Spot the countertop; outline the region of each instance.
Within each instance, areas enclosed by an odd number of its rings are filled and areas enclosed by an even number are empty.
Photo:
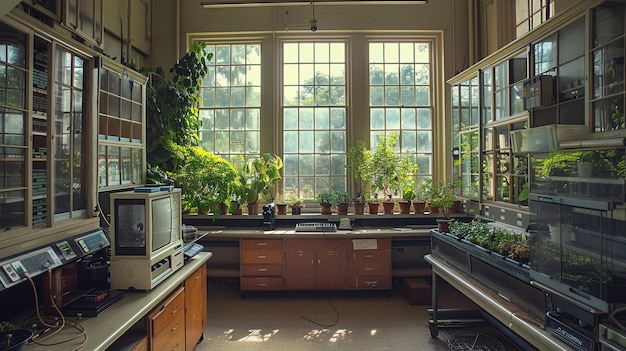
[[[185,262],[184,266],[153,289],[149,291],[124,291],[122,299],[116,302],[97,317],[84,317],[78,322],[86,330],[87,340],[82,337],[56,345],[56,349],[73,350],[97,351],[104,351],[121,337],[171,293],[183,283],[186,279],[213,255],[209,252],[201,252]],[[64,330],[53,337],[41,343],[49,344],[67,340],[77,335],[79,331],[67,325]],[[50,346],[34,345],[28,345],[25,349],[30,351],[41,350],[50,350]],[[67,321],[75,321],[75,317],[68,317]]]
[[[354,239],[363,238],[418,237],[429,238],[432,227],[385,227],[377,228],[355,227],[351,229],[339,229],[336,231],[323,231],[319,232],[313,231],[296,231],[292,228],[279,228],[271,230],[264,230],[260,228],[240,227],[204,226],[198,228],[199,232],[205,232],[208,234],[201,240],[211,240],[211,238],[285,238],[289,239],[302,238],[310,239],[313,238],[326,238],[330,237],[337,238],[350,238]]]

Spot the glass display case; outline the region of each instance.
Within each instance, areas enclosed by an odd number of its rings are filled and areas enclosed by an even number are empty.
[[[532,167],[534,179],[530,200],[532,230],[530,278],[567,297],[599,311],[609,312],[612,304],[626,302],[626,209],[624,205],[624,148],[608,150],[561,151],[534,158]],[[590,167],[580,164],[585,162],[591,163]]]

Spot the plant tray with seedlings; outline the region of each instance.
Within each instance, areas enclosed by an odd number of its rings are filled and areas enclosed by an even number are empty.
[[[475,265],[475,261],[479,260],[509,275],[528,283],[530,282],[529,269],[528,265],[510,258],[461,238],[453,234],[447,233],[440,233],[435,230],[431,230],[431,251],[434,256],[440,255],[468,273],[472,273]]]

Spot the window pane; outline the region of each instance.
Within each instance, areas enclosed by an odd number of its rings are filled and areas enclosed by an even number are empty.
[[[202,122],[199,132],[202,147],[208,151],[221,154],[224,158],[229,159],[234,155],[244,155],[252,157],[260,154],[260,116],[261,94],[261,43],[238,43],[213,45],[208,42],[206,50],[214,54],[207,74],[203,80],[201,90],[201,101],[199,113]],[[293,103],[298,100],[298,92],[296,88],[284,90],[284,100]],[[293,74],[285,75],[286,83],[291,84],[297,83],[298,76],[297,71]],[[297,119],[285,119],[289,123],[297,123]],[[298,69],[294,66],[290,69]]]
[[[431,176],[432,166],[432,147],[431,84],[430,73],[432,69],[430,62],[430,42],[382,42],[370,41],[369,46],[369,57],[370,147],[375,148],[378,136],[387,135],[393,132],[398,133],[399,138],[397,152],[408,155],[412,159],[418,162],[420,178],[425,178]]]
[[[282,47],[284,80],[283,78],[283,116],[284,130],[290,130],[283,133],[284,154],[283,159],[289,162],[289,177],[284,180],[285,192],[290,192],[311,201],[320,190],[330,190],[331,184],[343,184],[343,188],[338,190],[345,190],[345,162],[346,136],[346,69],[345,54],[346,46],[344,42],[319,42],[283,43]],[[341,160],[343,173],[334,170]],[[289,106],[300,107],[297,109],[285,108]],[[339,178],[333,180],[331,174]]]

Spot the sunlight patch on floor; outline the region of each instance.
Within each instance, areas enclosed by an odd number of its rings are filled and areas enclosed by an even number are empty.
[[[351,336],[352,332],[345,329],[339,329],[334,332],[328,329],[317,330],[313,329],[308,334],[304,336],[304,340],[310,341],[317,340],[322,340],[327,337],[330,343],[335,343],[346,339]]]
[[[234,337],[234,329],[229,329],[224,332],[224,335],[227,337],[228,341],[247,342],[259,343],[268,341],[272,336],[276,335],[279,331],[278,328],[266,333],[263,333],[262,329],[254,329],[248,330],[248,332],[245,336],[238,338],[238,339]]]

